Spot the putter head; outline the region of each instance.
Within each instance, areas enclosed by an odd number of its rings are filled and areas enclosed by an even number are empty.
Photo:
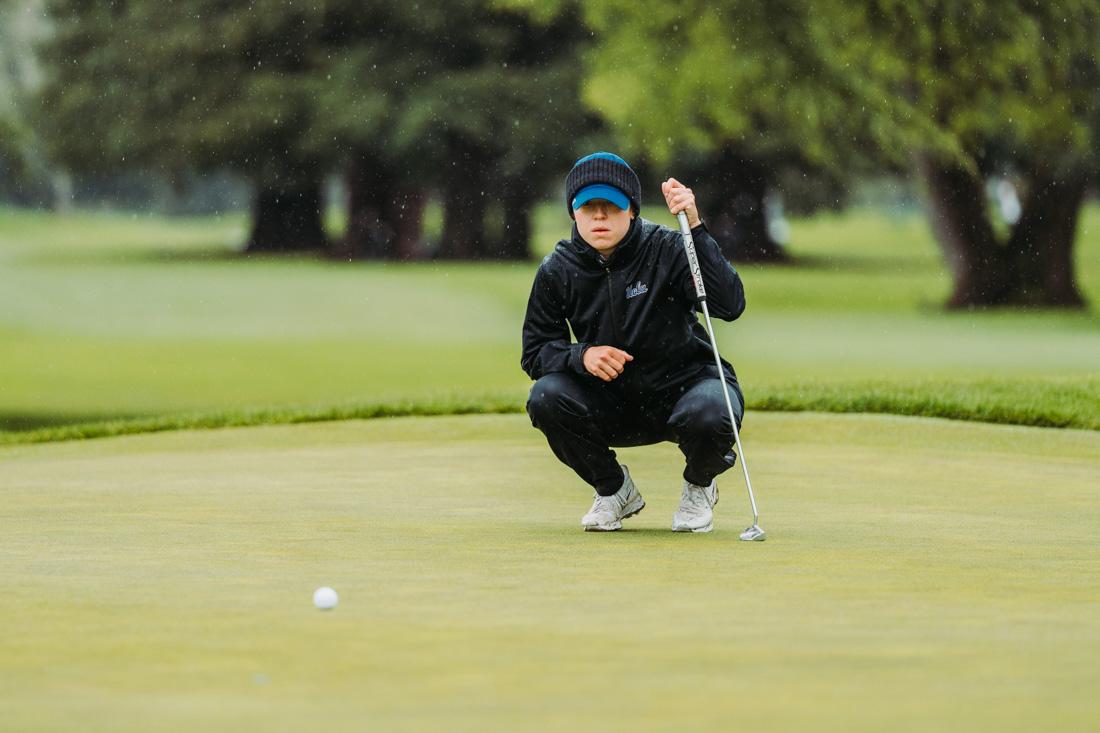
[[[759,525],[754,524],[740,534],[739,538],[743,541],[764,541],[766,538],[766,533]]]

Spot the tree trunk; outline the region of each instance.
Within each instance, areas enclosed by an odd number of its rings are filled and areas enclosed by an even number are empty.
[[[422,218],[425,201],[424,193],[401,184],[398,175],[369,157],[364,156],[357,159],[350,165],[347,173],[349,218],[347,231],[336,256],[349,259],[410,260],[422,256]]]
[[[525,179],[509,179],[502,187],[502,203],[503,217],[499,240],[494,257],[505,260],[530,260],[531,209],[538,196]]]
[[[946,305],[952,309],[997,306],[1028,306],[1083,307],[1084,302],[1075,284],[1072,255],[1077,220],[1086,188],[1086,178],[1078,173],[1057,177],[1041,174],[1034,175],[1020,218],[1007,243],[998,241],[990,221],[982,178],[956,164],[945,164],[921,155],[916,160],[918,171],[927,184],[932,229],[953,275],[953,292]]]
[[[404,261],[423,258],[424,254],[422,229],[423,223],[423,215],[427,200],[426,192],[409,188],[400,188],[393,202],[392,217],[396,231],[395,236],[394,248],[397,259]]]
[[[257,194],[254,208],[252,230],[246,248],[247,253],[267,252],[274,253],[317,251],[325,249],[326,243],[321,217],[321,185],[318,180],[300,184],[261,188]]]
[[[394,180],[383,167],[364,155],[355,158],[349,166],[346,177],[348,189],[348,221],[346,233],[337,253],[341,258],[356,259],[392,259],[394,255],[393,246],[396,234],[386,216],[386,198],[394,188]]]
[[[732,149],[725,149],[714,165],[704,176],[706,188],[700,196],[699,209],[710,230],[728,258],[740,262],[772,262],[787,261],[789,257],[768,231],[765,203],[767,188],[767,172],[763,166]]]
[[[460,145],[455,158],[454,173],[449,179],[444,190],[444,217],[442,239],[436,257],[444,259],[481,259],[487,256],[485,237],[485,216],[488,200],[487,182],[488,178],[488,165],[483,155],[471,145]]]
[[[984,189],[980,177],[956,164],[945,164],[922,154],[917,157],[916,166],[928,189],[931,223],[934,235],[944,255],[953,278],[953,291],[946,305],[949,309],[1004,304],[1010,297],[1014,286],[1008,265],[990,222]]]
[[[1038,174],[1033,180],[1023,206],[1021,218],[1012,233],[1007,246],[1015,268],[1018,288],[1025,303],[1050,307],[1083,308],[1086,304],[1077,287],[1072,257],[1072,251],[1076,236],[1077,223],[1087,186],[1087,176],[1077,171],[1060,175]]]

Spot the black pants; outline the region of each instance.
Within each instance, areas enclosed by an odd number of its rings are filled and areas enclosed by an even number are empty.
[[[623,475],[611,446],[625,447],[652,444],[667,440],[678,444],[686,459],[683,477],[695,485],[707,485],[714,477],[735,465],[734,437],[716,368],[712,367],[670,388],[641,396],[628,395],[611,383],[568,373],[551,373],[537,380],[531,389],[527,410],[533,425],[544,433],[554,454],[602,495],[614,494],[622,485]],[[728,390],[739,428],[745,404],[738,388],[729,385]]]

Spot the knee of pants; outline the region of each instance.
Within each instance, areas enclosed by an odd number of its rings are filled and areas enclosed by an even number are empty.
[[[706,438],[712,436],[718,436],[724,441],[733,437],[733,431],[725,402],[719,393],[712,399],[700,399],[687,406],[675,416],[676,424],[680,434],[697,438]],[[739,406],[739,401],[732,395],[735,412]]]
[[[587,409],[570,392],[571,383],[568,376],[556,373],[552,373],[544,376],[537,380],[531,389],[526,409],[532,423],[536,427],[559,422],[562,418],[587,416]]]
[[[728,438],[732,440],[733,432],[727,410],[724,403],[718,406],[710,405],[684,416],[681,426],[681,432],[694,437],[703,438],[718,436],[724,439]]]

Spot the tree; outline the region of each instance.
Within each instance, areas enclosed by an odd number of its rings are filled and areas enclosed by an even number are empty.
[[[1011,305],[1080,308],[1085,304],[1076,284],[1072,259],[1078,215],[1097,159],[1100,76],[1096,62],[1100,47],[1100,7],[1086,0],[955,3],[944,0],[915,4],[881,0],[867,17],[871,42],[895,61],[882,80],[922,118],[935,125],[940,139],[917,140],[910,147],[914,165],[927,188],[933,229],[953,275],[954,287],[947,306],[954,308]],[[1022,214],[1016,224],[998,233],[987,205],[986,180],[991,174],[1012,174],[1024,190]],[[904,129],[905,121],[894,118],[886,123]]]
[[[1073,273],[1072,252],[1077,216],[1089,177],[1097,162],[1100,46],[1098,8],[1093,0],[928,1],[874,0],[865,3],[727,0],[680,2],[612,0],[584,5],[584,19],[600,39],[586,60],[585,99],[607,119],[634,151],[645,151],[660,163],[701,151],[719,160],[709,179],[725,180],[725,201],[748,201],[742,208],[703,200],[709,217],[749,228],[742,236],[730,229],[731,241],[763,242],[755,248],[766,257],[771,247],[762,234],[757,202],[777,161],[792,157],[832,173],[878,166],[914,166],[928,187],[932,225],[955,280],[949,307],[1000,305],[1082,306]],[[984,189],[985,177],[1012,171],[1025,188],[1023,216],[1002,236],[990,220]],[[571,0],[536,4],[531,0],[510,0],[534,13],[556,13]],[[729,254],[742,258],[744,245]]]
[[[344,174],[348,192],[348,227],[342,240],[334,244],[333,254],[340,258],[413,258],[421,255],[421,217],[427,191],[420,181],[426,166],[394,149],[390,137],[405,88],[415,85],[432,63],[421,37],[410,24],[414,8],[392,3],[365,3],[335,0],[325,5],[308,78],[312,103],[318,110],[303,133],[302,147],[332,160]],[[440,11],[424,7],[425,31],[432,33]]]
[[[531,24],[524,16],[474,0],[428,6],[334,1],[312,6],[265,0],[230,3],[196,0],[165,5],[135,0],[101,4],[77,0],[56,0],[52,8],[60,29],[47,54],[54,59],[41,117],[58,159],[82,173],[146,167],[172,177],[182,171],[232,168],[256,180],[257,197],[249,251],[317,249],[325,245],[320,216],[320,178],[337,165],[348,173],[350,218],[347,235],[335,253],[343,257],[412,257],[420,254],[420,217],[428,190],[442,190],[445,206],[444,236],[437,256],[457,258],[527,257],[528,207],[539,195],[549,170],[559,170],[571,156],[576,129],[588,119],[576,102],[578,77],[569,71],[580,31],[567,15],[548,25]],[[489,202],[503,199],[512,213],[487,229]]]
[[[699,181],[700,205],[731,259],[777,261],[787,256],[767,231],[764,201],[778,171],[784,167],[827,171],[834,179],[844,177],[855,160],[860,162],[870,133],[870,109],[852,108],[859,91],[850,87],[857,77],[847,67],[866,63],[850,51],[835,18],[849,12],[841,2],[811,4],[792,0],[761,3],[748,0],[666,2],[614,0],[583,4],[583,18],[598,40],[584,59],[585,79],[582,98],[609,122],[629,154],[652,160],[658,168],[670,165]],[[573,5],[569,0],[537,4],[530,0],[512,0],[536,15],[558,12]]]
[[[253,179],[258,187],[248,251],[316,250],[325,246],[320,213],[321,177],[328,163],[321,150],[304,150],[299,143],[316,110],[307,83],[311,46],[320,27],[321,13],[313,6],[296,6],[270,0],[226,3],[202,0],[174,3],[115,2],[106,4],[77,0],[55,0],[49,5],[57,30],[42,57],[51,61],[38,119],[56,160],[84,174],[141,168],[157,171],[172,179],[185,171],[237,170]]]
[[[49,28],[42,18],[42,0],[0,0],[0,196],[7,196],[19,203],[38,205],[49,202],[51,197],[49,174],[41,155],[39,142],[26,112],[27,105],[40,83],[41,71],[33,52],[35,44],[48,36]]]
[[[441,191],[444,204],[444,231],[436,256],[446,258],[527,258],[530,207],[542,194],[548,175],[559,172],[574,156],[574,139],[592,121],[578,103],[579,77],[572,68],[582,29],[571,15],[564,14],[544,24],[482,0],[461,0],[428,6],[388,5],[366,25],[361,22],[362,8],[356,3],[330,5],[327,38],[334,44],[318,72],[318,97],[329,113],[318,119],[314,134],[319,142],[334,140],[350,152],[351,219],[344,251],[352,256],[382,257],[410,256],[418,250],[419,215],[428,189]]]

